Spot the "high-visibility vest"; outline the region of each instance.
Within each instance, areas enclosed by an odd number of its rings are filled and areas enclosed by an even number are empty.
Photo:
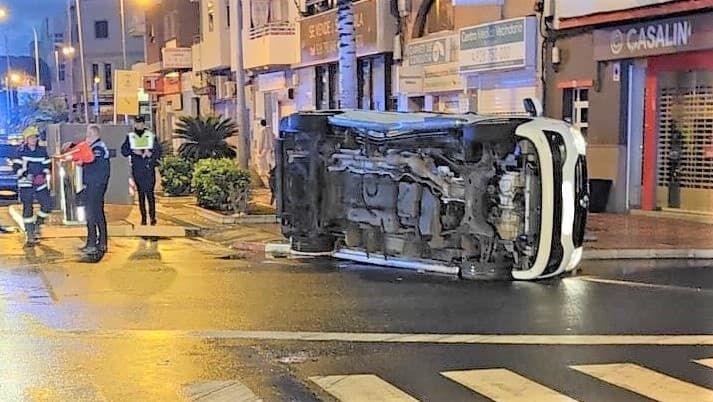
[[[145,131],[143,135],[139,136],[135,132],[131,132],[128,134],[130,147],[133,150],[152,150],[154,146],[155,138],[155,134],[149,131]]]

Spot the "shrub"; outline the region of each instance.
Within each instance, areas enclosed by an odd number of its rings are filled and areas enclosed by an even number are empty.
[[[174,156],[165,156],[162,160],[159,166],[159,170],[161,177],[161,183],[164,190],[167,194],[176,196],[189,194],[191,189],[191,185],[193,174],[193,167],[191,162],[183,158]]]
[[[250,186],[250,176],[249,172],[238,168],[232,159],[225,159],[204,159],[197,162],[194,169],[192,184],[197,196],[198,203],[201,207],[222,212],[245,212],[248,205]]]
[[[226,140],[231,137],[235,136],[238,132],[238,128],[236,123],[230,119],[216,116],[198,117],[185,116],[180,118],[175,131],[174,138],[182,140],[183,142],[178,149],[178,154],[189,160],[195,161],[207,158],[235,158],[236,154],[235,147],[229,144]]]

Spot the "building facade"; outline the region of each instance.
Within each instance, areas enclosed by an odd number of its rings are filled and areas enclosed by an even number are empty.
[[[514,113],[523,112],[522,98],[541,96],[540,55],[541,43],[537,16],[533,8],[533,2],[522,0],[506,0],[502,2],[454,2],[442,0],[413,1],[412,8],[399,10],[407,26],[402,35],[404,46],[403,59],[396,69],[395,91],[398,95],[398,109],[404,111],[466,112],[470,111],[488,114]]]
[[[133,67],[143,75],[144,89],[149,98],[148,106],[152,127],[162,141],[172,141],[175,127],[181,116],[196,116],[200,114],[209,114],[211,110],[209,102],[202,102],[200,94],[195,92],[203,86],[196,80],[196,76],[193,72],[194,60],[192,49],[194,43],[198,43],[200,32],[200,4],[190,0],[165,0],[153,4],[145,10],[145,42],[146,62]]]
[[[80,56],[78,14],[74,5],[70,6],[69,13],[71,20],[71,39],[69,43],[75,50],[71,62],[72,87],[73,111],[74,116],[83,116],[84,100],[83,84],[87,88],[90,119],[94,121],[105,122],[113,120],[114,71],[124,68],[122,45],[120,10],[119,2],[107,2],[103,0],[82,0],[80,4],[82,21],[82,35],[84,51],[84,66],[86,73],[86,81],[82,82],[82,68]],[[144,43],[141,33],[133,33],[127,28],[126,45],[127,63],[125,68],[130,69],[132,65],[144,61]],[[130,1],[126,1],[126,22],[136,21],[142,11]]]
[[[709,212],[713,206],[713,53],[713,15],[709,9],[713,1],[681,1],[630,0],[617,2],[564,0],[557,2],[554,25],[546,51],[548,57],[546,110],[553,117],[569,120],[586,134],[589,143],[588,160],[591,177],[611,181],[613,185],[608,204],[609,211],[622,212],[631,209],[674,209]]]

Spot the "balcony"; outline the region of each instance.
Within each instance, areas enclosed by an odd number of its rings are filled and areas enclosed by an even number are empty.
[[[246,30],[244,45],[245,65],[246,69],[266,68],[272,66],[285,66],[299,63],[299,40],[295,23],[286,21],[273,21],[259,27],[253,28]]]

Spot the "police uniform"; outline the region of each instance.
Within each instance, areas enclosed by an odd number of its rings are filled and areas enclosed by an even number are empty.
[[[107,249],[108,234],[107,231],[107,223],[104,208],[104,200],[110,176],[110,154],[106,144],[100,139],[98,139],[89,145],[93,155],[93,161],[82,163],[83,170],[82,172],[84,188],[84,197],[86,213],[86,219],[88,232],[87,239],[87,247],[91,252],[94,247],[99,252],[104,253]]]
[[[148,214],[152,225],[156,224],[155,190],[156,178],[155,170],[161,157],[161,149],[155,134],[148,130],[143,130],[139,132],[136,130],[129,133],[122,145],[121,152],[123,156],[130,157],[131,162],[132,176],[137,188],[139,195],[139,207],[142,219],[142,225],[147,224],[147,209],[146,204],[148,204]],[[150,152],[151,156],[146,155],[146,152]],[[138,156],[135,151],[142,154]]]
[[[37,144],[33,149],[25,142],[18,149],[13,162],[13,168],[17,177],[19,198],[23,206],[23,221],[27,236],[26,245],[31,246],[38,242],[39,232],[40,227],[49,216],[51,212],[51,199],[48,186],[50,177],[51,160],[45,148]],[[25,140],[33,136],[39,137],[39,130],[35,127],[29,127],[22,133]],[[40,209],[35,217],[33,204],[36,199],[40,205]]]

